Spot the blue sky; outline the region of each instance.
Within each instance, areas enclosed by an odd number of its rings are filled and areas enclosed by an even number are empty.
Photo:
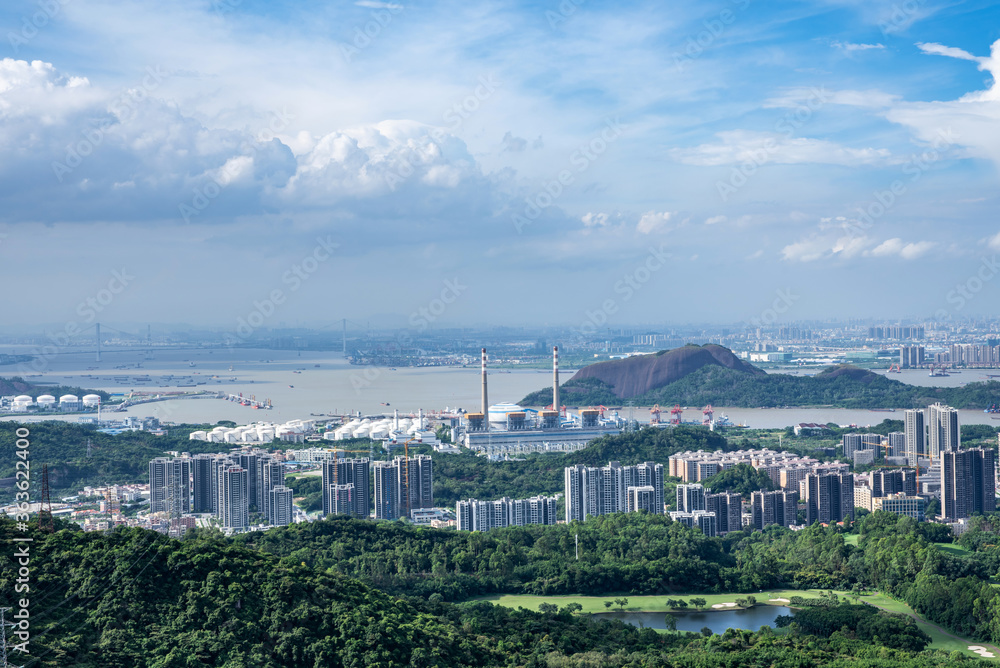
[[[259,309],[269,326],[325,324],[342,317],[403,325],[457,279],[462,288],[431,325],[528,324],[742,322],[759,316],[783,289],[796,295],[784,319],[993,314],[997,287],[989,280],[960,307],[947,297],[1000,251],[997,180],[1000,145],[1000,9],[987,2],[809,2],[602,3],[598,2],[483,3],[187,1],[164,3],[13,0],[0,9],[0,251],[7,280],[32,286],[8,296],[9,324],[66,323],[124,267],[135,277],[100,313],[107,322],[187,322],[227,327]],[[266,303],[277,290],[281,299],[271,313]]]

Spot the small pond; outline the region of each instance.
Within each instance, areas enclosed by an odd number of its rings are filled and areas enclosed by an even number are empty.
[[[677,619],[677,630],[699,632],[706,626],[715,633],[722,634],[729,628],[757,630],[762,626],[773,626],[778,616],[791,614],[791,609],[784,606],[760,605],[746,609],[676,612],[671,614]],[[591,616],[596,619],[618,619],[634,626],[658,629],[666,629],[665,612],[639,612],[622,611],[618,612],[595,613]]]

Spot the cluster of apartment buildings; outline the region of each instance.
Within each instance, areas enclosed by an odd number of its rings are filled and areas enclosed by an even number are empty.
[[[941,517],[948,521],[957,521],[978,513],[995,511],[996,465],[996,452],[988,448],[962,448],[958,410],[937,402],[925,409],[904,410],[904,431],[891,433],[884,437],[877,434],[847,434],[843,436],[843,453],[858,465],[874,463],[883,459],[909,468],[893,471],[877,471],[872,473],[868,484],[860,477],[856,498],[857,506],[872,510],[890,510],[923,519],[927,501],[937,496],[941,503]],[[891,478],[895,483],[882,482]],[[920,477],[921,467],[926,473]]]
[[[525,499],[512,499],[508,497],[491,501],[481,501],[474,499],[458,501],[456,505],[456,529],[463,531],[481,531],[512,526],[541,525],[553,525],[557,523],[557,496],[536,496]]]
[[[250,512],[261,512],[269,525],[283,526],[294,522],[294,509],[291,489],[285,486],[285,464],[277,457],[259,449],[248,449],[219,454],[184,455],[172,458],[162,457],[153,459],[149,464],[150,514],[163,513],[172,520],[191,514],[210,514],[216,516],[224,530],[241,531],[250,529]]]
[[[680,478],[684,483],[699,482],[742,463],[766,472],[775,486],[785,489],[798,490],[800,482],[810,473],[840,473],[849,472],[850,465],[838,462],[824,463],[810,457],[804,457],[791,452],[775,451],[766,448],[761,450],[713,451],[688,451],[670,456],[668,463],[668,475]]]
[[[363,520],[371,517],[374,504],[374,519],[389,520],[412,517],[413,511],[433,508],[433,466],[431,457],[426,454],[410,457],[397,457],[390,461],[372,461],[367,458],[340,458],[322,461],[323,516],[334,515],[349,515]]]
[[[632,466],[623,466],[616,460],[603,467],[591,467],[580,465],[564,468],[565,488],[565,516],[567,523],[574,520],[583,521],[588,517],[613,513],[645,511],[660,514],[664,513],[664,468],[662,464],[647,462]]]

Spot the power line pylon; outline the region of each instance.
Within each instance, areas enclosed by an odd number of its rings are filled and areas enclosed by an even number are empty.
[[[22,668],[24,667],[14,666],[9,663],[8,652],[8,647],[6,635],[7,628],[16,626],[13,622],[7,622],[4,617],[6,612],[13,610],[9,607],[0,607],[0,668]]]

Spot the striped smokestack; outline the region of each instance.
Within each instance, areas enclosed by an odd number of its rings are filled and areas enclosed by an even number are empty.
[[[560,410],[559,375],[559,369],[558,346],[554,346],[553,351],[553,410],[559,412]]]
[[[485,420],[488,422],[489,418],[488,411],[489,406],[488,404],[487,381],[487,358],[486,349],[483,347],[481,351],[482,355],[482,412]]]

